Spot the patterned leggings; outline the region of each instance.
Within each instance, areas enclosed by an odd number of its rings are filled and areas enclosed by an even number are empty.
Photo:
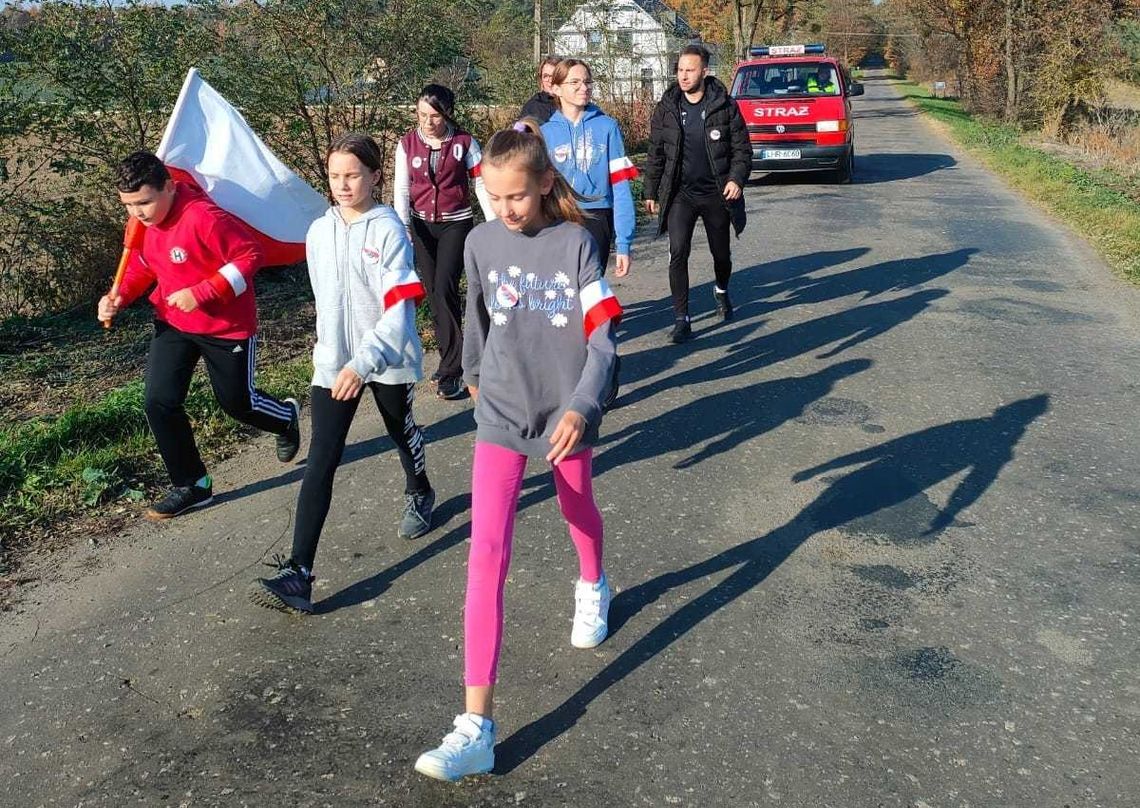
[[[344,450],[347,435],[363,393],[348,401],[334,400],[328,388],[313,386],[311,392],[312,436],[297,508],[292,555],[293,561],[311,570],[322,529],[331,503],[333,480]],[[426,493],[431,487],[427,476],[423,434],[413,417],[414,384],[382,384],[373,382],[367,385],[372,393],[389,435],[395,444],[405,473],[407,493]]]

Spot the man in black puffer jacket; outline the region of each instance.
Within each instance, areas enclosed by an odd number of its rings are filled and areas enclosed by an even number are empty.
[[[745,224],[743,189],[751,169],[751,149],[745,123],[735,103],[720,80],[707,75],[709,53],[701,46],[691,45],[682,49],[676,67],[677,82],[664,93],[651,118],[650,141],[644,180],[644,196],[648,213],[658,215],[658,235],[668,230],[670,241],[669,277],[675,321],[669,340],[678,344],[692,336],[688,313],[689,284],[688,261],[697,217],[703,220],[713,257],[715,280],[714,296],[719,316],[725,320],[732,318],[733,308],[727,291],[731,272],[730,225],[738,237]]]

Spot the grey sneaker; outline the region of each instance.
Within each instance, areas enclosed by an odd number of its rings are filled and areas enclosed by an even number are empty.
[[[435,501],[435,491],[430,489],[425,493],[415,493],[405,494],[405,506],[398,533],[399,537],[405,539],[414,539],[422,536],[430,532]]]
[[[277,572],[269,578],[261,578],[254,581],[249,592],[250,600],[257,605],[293,614],[313,614],[313,605],[311,601],[313,576],[307,574],[291,560],[275,555],[269,566],[277,566]]]

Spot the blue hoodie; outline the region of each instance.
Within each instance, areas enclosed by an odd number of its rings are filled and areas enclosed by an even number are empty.
[[[553,164],[579,194],[592,198],[580,204],[585,210],[613,208],[616,251],[618,255],[629,255],[636,224],[633,199],[629,181],[637,176],[637,170],[626,155],[620,130],[616,121],[603,113],[596,105],[589,103],[575,126],[558,110],[541,128]]]

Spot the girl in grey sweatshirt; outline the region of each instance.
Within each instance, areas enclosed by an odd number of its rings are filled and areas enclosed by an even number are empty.
[[[401,220],[391,208],[375,203],[372,194],[381,176],[382,160],[378,146],[368,135],[350,134],[339,138],[328,151],[328,170],[331,192],[337,204],[310,226],[306,240],[308,270],[316,304],[317,340],[313,353],[314,372],[311,391],[312,438],[296,514],[293,547],[290,557],[280,562],[276,576],[255,581],[251,596],[260,605],[297,613],[311,613],[312,567],[320,534],[329,509],[334,478],[363,389],[369,388],[406,472],[405,508],[398,532],[404,538],[417,538],[430,530],[435,495],[427,476],[423,434],[412,416],[413,390],[422,373],[422,348],[415,325],[416,305],[426,294],[413,268],[412,248]]]
[[[579,559],[571,645],[590,649],[606,639],[610,592],[602,566],[602,519],[592,494],[591,460],[615,358],[614,328],[622,309],[604,280],[595,241],[584,228],[576,194],[552,166],[538,127],[521,123],[492,137],[483,158],[484,187],[499,218],[476,227],[466,240],[465,259],[468,293],[463,359],[464,377],[474,399],[477,430],[472,479],[472,524],[465,609],[465,665],[466,707],[438,748],[426,752],[416,761],[417,772],[450,781],[493,769],[496,726],[492,718],[493,693],[502,638],[504,586],[509,566],[515,512],[528,458],[539,457],[552,464],[557,497]]]

